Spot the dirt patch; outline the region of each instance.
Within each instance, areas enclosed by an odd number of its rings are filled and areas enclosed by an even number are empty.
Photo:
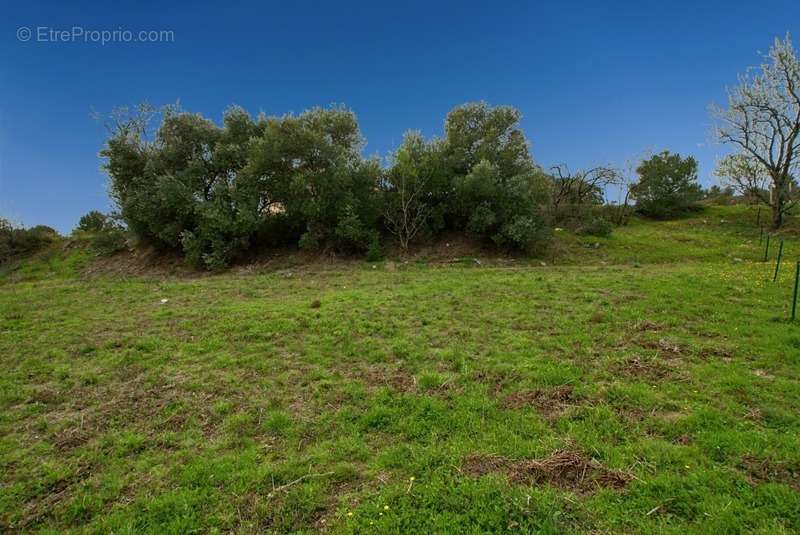
[[[640,346],[647,349],[652,349],[657,351],[662,355],[680,356],[685,352],[685,348],[679,344],[666,338],[661,338],[658,340],[647,340],[639,342]]]
[[[157,278],[195,278],[207,276],[211,273],[193,268],[183,259],[179,253],[170,251],[161,251],[150,248],[142,247],[132,251],[123,251],[110,256],[95,257],[83,270],[83,275],[91,278],[99,275],[144,276],[151,276]]]
[[[177,406],[185,402],[196,408],[191,413],[199,420],[204,433],[208,436],[211,430],[210,413],[211,397],[197,393],[183,391],[179,385],[162,382],[157,384],[148,382],[143,374],[135,374],[132,378],[100,387],[81,387],[70,392],[69,398],[76,400],[69,405],[47,413],[47,419],[60,428],[49,436],[49,441],[62,452],[71,450],[88,442],[121,422],[131,425],[146,424],[151,433],[158,433],[167,429],[183,428],[189,419],[190,411],[178,411],[164,418],[165,410],[173,403]]]
[[[547,389],[527,390],[513,393],[505,397],[502,402],[503,408],[517,409],[528,407],[533,407],[544,415],[551,416],[558,414],[571,405],[574,400],[573,386],[569,385],[564,385],[554,388]]]
[[[760,408],[756,407],[750,407],[744,415],[744,418],[751,421],[759,422],[763,422],[763,416]]]
[[[644,296],[636,294],[630,293],[626,293],[628,294],[623,294],[613,299],[613,304],[617,305],[621,305],[633,302],[637,300],[644,299]]]
[[[599,488],[622,489],[634,477],[630,474],[617,470],[608,469],[598,462],[577,451],[565,449],[557,449],[547,458],[515,460],[495,455],[485,454],[473,454],[465,458],[461,469],[462,473],[476,478],[491,473],[504,473],[511,483],[528,485],[547,484],[577,493],[590,493]]]
[[[398,392],[406,393],[416,391],[417,389],[417,382],[414,376],[401,370],[389,370],[381,368],[369,368],[356,374],[352,377],[361,381],[369,388],[377,388],[386,387]]]
[[[91,439],[97,431],[97,426],[95,425],[93,430],[86,429],[81,426],[75,427],[68,427],[53,434],[51,438],[51,443],[59,450],[63,452],[79,447]]]
[[[778,483],[788,485],[796,491],[800,491],[800,464],[762,459],[758,459],[752,456],[745,456],[740,465],[745,472],[749,483],[754,486],[764,483]]]
[[[41,404],[51,406],[57,405],[63,402],[65,398],[63,391],[46,386],[41,386],[36,388],[30,395],[26,402],[32,404]]]
[[[688,445],[692,442],[691,438],[688,435],[685,434],[678,436],[674,441],[675,444],[684,445]]]
[[[467,258],[471,259],[479,257],[484,258],[488,256],[496,257],[503,256],[501,252],[488,246],[479,240],[462,234],[452,233],[434,241],[420,244],[411,251],[410,258],[414,260],[425,259],[430,262],[445,263],[456,261]],[[388,247],[387,254],[392,257],[401,256],[405,253],[397,247]]]
[[[587,320],[591,323],[597,324],[606,323],[608,320],[608,316],[605,312],[601,311],[597,311]]]
[[[705,347],[700,350],[698,354],[702,359],[720,359],[726,362],[730,362],[734,358],[735,352],[733,349],[725,347]]]
[[[664,361],[658,358],[645,358],[638,356],[633,356],[624,360],[621,364],[616,367],[618,371],[628,376],[642,378],[647,380],[660,381],[672,377],[676,375],[676,371]]]
[[[655,322],[650,320],[645,319],[635,322],[633,326],[633,330],[637,332],[656,332],[661,331],[663,327],[659,324]]]

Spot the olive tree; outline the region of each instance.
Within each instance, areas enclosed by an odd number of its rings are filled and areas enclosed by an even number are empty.
[[[697,180],[698,166],[696,160],[691,156],[684,158],[679,154],[663,151],[640,163],[636,170],[640,180],[631,189],[631,195],[636,201],[638,211],[651,217],[664,218],[676,215],[690,209],[702,196],[702,189]]]
[[[772,210],[772,222],[774,229],[783,225],[784,217],[793,204],[791,197],[791,186],[799,165],[798,152],[800,148],[800,62],[788,35],[782,40],[777,38],[761,66],[740,77],[738,86],[729,91],[727,108],[712,106],[712,112],[717,120],[716,134],[721,142],[733,146],[746,159],[728,160],[721,172],[739,174],[739,178],[729,176],[734,182],[741,178],[741,172],[753,172],[753,166],[761,166],[766,174],[771,194],[765,200]]]
[[[430,160],[436,156],[431,144],[427,144],[419,132],[408,132],[404,138],[403,144],[394,155],[392,165],[383,182],[385,193],[385,210],[384,217],[387,229],[396,237],[402,249],[407,252],[410,241],[414,239],[424,227],[430,214],[430,206],[427,199],[428,187],[434,167],[430,165]]]

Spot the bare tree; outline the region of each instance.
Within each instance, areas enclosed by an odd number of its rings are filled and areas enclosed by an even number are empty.
[[[638,179],[636,169],[641,161],[651,156],[652,152],[644,152],[642,157],[626,160],[624,167],[617,169],[617,177],[613,185],[616,185],[617,200],[609,203],[615,207],[612,211],[612,222],[618,225],[626,225],[632,212],[631,200],[633,196],[633,191]]]
[[[728,108],[712,107],[712,112],[718,121],[716,135],[721,142],[735,146],[741,154],[747,157],[747,165],[761,164],[766,172],[771,189],[772,227],[779,228],[782,224],[786,213],[794,204],[791,200],[791,185],[798,168],[800,144],[800,63],[788,35],[783,40],[777,38],[760,68],[740,77],[740,85],[729,91]]]
[[[403,250],[407,252],[409,243],[422,229],[429,214],[429,208],[422,198],[424,191],[425,181],[416,177],[411,177],[407,174],[401,172],[393,181],[393,189],[388,192],[390,198],[386,204],[385,219],[388,230],[396,236]]]
[[[620,183],[620,174],[615,168],[608,166],[600,166],[585,170],[579,170],[573,174],[565,164],[550,168],[554,173],[554,187],[552,199],[554,211],[564,204],[573,204],[578,205],[602,202],[605,189],[610,185]]]

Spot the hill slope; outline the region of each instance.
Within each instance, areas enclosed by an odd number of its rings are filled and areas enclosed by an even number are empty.
[[[752,209],[719,207],[677,222],[635,221],[605,240],[561,234],[546,267],[535,261],[356,263],[242,270],[202,277],[87,275],[93,262],[81,249],[58,250],[16,266],[0,283],[0,525],[7,531],[186,533],[190,531],[378,533],[449,532],[795,532],[800,530],[800,384],[800,327],[787,321],[794,262],[800,255],[800,241],[786,230],[785,263],[776,283],[771,282],[773,263],[764,264]]]

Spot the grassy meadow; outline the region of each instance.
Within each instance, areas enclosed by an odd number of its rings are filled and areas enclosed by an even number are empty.
[[[788,227],[782,271],[773,284],[774,259],[765,265],[752,207],[710,207],[685,219],[666,222],[635,220],[608,238],[582,237],[558,230],[553,251],[541,260],[426,261],[290,265],[273,269],[238,269],[207,276],[132,276],[90,270],[94,260],[82,247],[63,247],[0,272],[0,532],[62,533],[792,533],[800,532],[800,322],[788,322],[795,261],[800,259],[800,234]]]

